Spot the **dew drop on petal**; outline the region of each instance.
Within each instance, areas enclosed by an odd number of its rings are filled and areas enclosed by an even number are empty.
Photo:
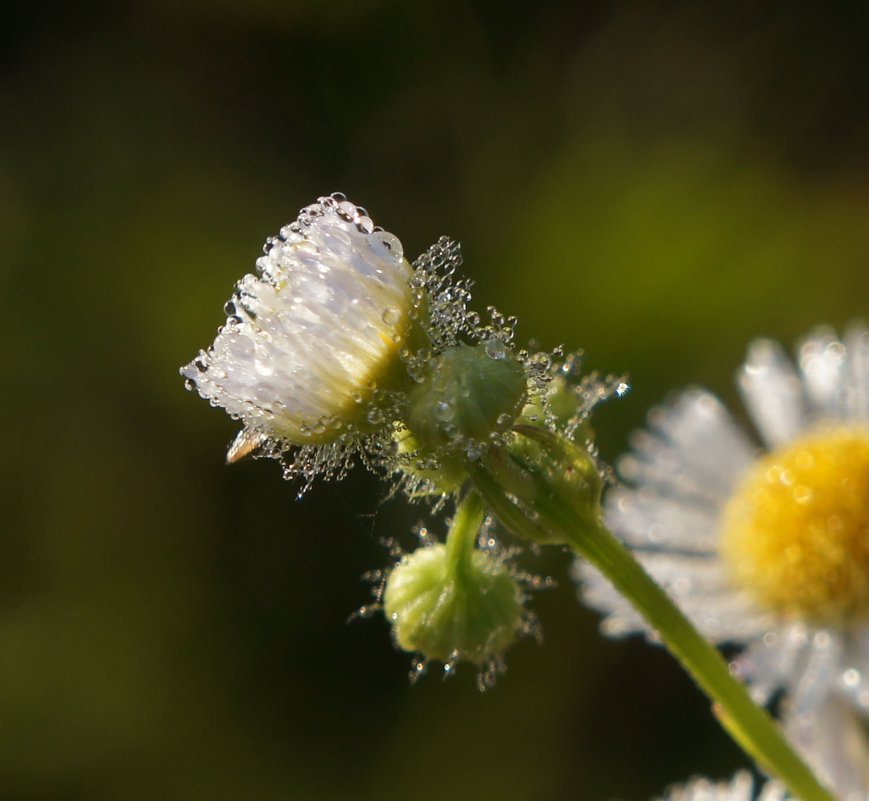
[[[401,318],[401,314],[396,308],[387,308],[382,315],[382,319],[385,324],[391,326],[397,324]]]
[[[403,248],[399,239],[393,235],[385,231],[375,231],[368,235],[368,240],[369,246],[374,254],[383,259],[390,262],[399,262],[403,257]]]

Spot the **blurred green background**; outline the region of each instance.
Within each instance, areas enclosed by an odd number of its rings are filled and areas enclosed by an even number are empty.
[[[631,395],[601,408],[596,420],[603,457],[613,461],[652,404],[685,383],[704,383],[735,404],[732,376],[751,337],[765,333],[789,342],[816,323],[843,324],[867,313],[869,223],[869,5],[849,2],[687,3],[312,2],[164,0],[10,4],[0,19],[0,248],[2,256],[2,538],[0,542],[0,799],[501,799],[645,799],[695,772],[725,777],[745,760],[713,724],[707,705],[666,655],[639,642],[612,643],[597,636],[595,616],[576,603],[564,552],[545,553],[525,566],[560,581],[535,599],[546,642],[522,641],[509,653],[509,670],[493,690],[480,696],[467,668],[446,683],[433,674],[409,688],[407,656],[393,651],[383,620],[344,622],[369,594],[359,575],[386,562],[379,538],[407,535],[426,509],[384,499],[386,488],[360,471],[340,485],[319,485],[299,503],[272,461],[222,465],[235,424],[184,389],[176,369],[212,340],[234,281],[252,268],[263,240],[319,195],[341,189],[417,255],[443,233],[462,240],[478,303],[520,316],[519,338],[586,350],[588,368],[631,374]]]

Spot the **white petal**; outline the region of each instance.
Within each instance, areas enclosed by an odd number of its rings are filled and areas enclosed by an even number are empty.
[[[760,339],[750,345],[745,362],[738,376],[738,383],[746,406],[763,441],[771,448],[790,440],[805,427],[807,411],[802,395],[801,383],[793,365],[779,344],[771,340]]]
[[[848,331],[846,336],[848,387],[848,406],[851,419],[861,421],[865,424],[869,424],[869,329],[861,325],[856,325]]]
[[[840,420],[846,416],[846,348],[830,328],[824,327],[814,330],[810,335],[798,348],[798,361],[806,393],[814,419]]]
[[[773,694],[793,681],[797,667],[804,659],[804,654],[810,646],[810,638],[808,630],[804,624],[796,623],[778,627],[771,623],[763,637],[756,640],[731,663],[735,673],[748,683],[756,700],[765,704]]]
[[[683,612],[704,635],[716,642],[747,642],[763,633],[771,623],[769,617],[758,611],[747,597],[731,588],[718,560],[713,558],[679,556],[668,553],[640,552],[635,555],[648,573],[661,585]],[[600,626],[607,636],[621,637],[640,632],[653,640],[658,637],[631,605],[596,568],[581,560],[576,560],[573,570],[573,576],[580,586],[580,598],[585,604],[602,612],[606,617]]]
[[[869,745],[862,723],[852,708],[833,697],[806,715],[786,714],[784,722],[786,733],[823,783],[830,787],[841,801],[865,801],[867,797],[867,766],[869,762]]]
[[[632,489],[617,487],[607,493],[605,501],[605,519],[608,527],[628,544],[640,548],[656,548],[710,554],[716,551],[718,537],[718,516],[707,507],[692,506],[679,499],[662,495],[648,488]]]
[[[649,415],[649,430],[637,432],[632,436],[633,453],[620,460],[618,467],[622,477],[636,484],[652,487],[667,495],[672,495],[716,510],[728,498],[735,483],[754,457],[754,449],[748,439],[735,424],[723,405],[710,393],[698,388],[685,391],[667,404],[652,410]]]
[[[809,644],[804,653],[804,659],[792,674],[788,683],[788,694],[789,706],[793,714],[810,716],[827,703],[838,679],[844,650],[844,645],[841,633],[837,628],[814,630],[809,637]]]
[[[704,777],[695,777],[683,784],[671,786],[667,791],[663,799],[656,799],[656,801],[752,801],[753,779],[748,771],[738,771],[730,782],[714,782]],[[771,797],[766,801],[774,801]]]

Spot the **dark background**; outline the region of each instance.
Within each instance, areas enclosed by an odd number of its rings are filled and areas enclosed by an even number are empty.
[[[176,370],[212,340],[235,280],[252,268],[263,240],[319,195],[340,189],[417,254],[443,233],[462,240],[477,302],[520,316],[519,338],[586,350],[589,369],[630,373],[634,390],[595,417],[602,454],[612,462],[650,406],[674,387],[703,382],[736,406],[732,377],[750,338],[765,333],[789,342],[819,322],[841,326],[867,312],[869,229],[869,7],[862,3],[682,3],[310,2],[107,2],[84,4],[17,3],[0,18],[0,255],[2,267],[2,538],[0,542],[0,799],[501,799],[645,799],[695,772],[723,778],[746,761],[713,723],[706,704],[665,653],[639,642],[611,643],[597,636],[595,616],[576,603],[564,552],[548,552],[524,566],[560,581],[535,599],[546,642],[522,641],[509,653],[509,670],[492,692],[477,694],[472,670],[407,686],[408,657],[393,650],[383,620],[344,622],[369,596],[360,574],[387,562],[378,539],[407,534],[427,511],[384,499],[387,488],[360,471],[341,485],[319,485],[299,503],[272,461],[222,465],[235,424],[184,389]]]

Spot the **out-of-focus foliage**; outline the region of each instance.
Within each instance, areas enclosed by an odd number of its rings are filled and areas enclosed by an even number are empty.
[[[385,490],[366,476],[315,490],[299,503],[273,463],[221,464],[234,424],[184,390],[176,369],[211,340],[234,281],[252,267],[263,239],[319,194],[343,190],[417,254],[444,232],[462,240],[480,307],[492,303],[520,317],[519,336],[586,349],[590,367],[632,374],[632,395],[601,410],[596,424],[605,457],[613,460],[649,405],[677,386],[700,381],[726,396],[747,340],[762,333],[789,340],[818,321],[841,325],[867,313],[869,11],[853,3],[728,4],[307,3],[104,2],[86,5],[14,4],[0,27],[0,249],[4,271],[0,408],[5,419],[0,556],[0,797],[13,799],[368,798],[643,799],[694,772],[726,777],[743,758],[717,729],[702,700],[665,654],[638,643],[610,644],[596,634],[594,617],[574,602],[562,554],[546,554],[528,568],[557,575],[562,585],[535,600],[547,642],[522,642],[509,655],[510,670],[493,691],[479,697],[471,674],[407,687],[407,657],[392,651],[383,622],[344,622],[368,597],[360,573],[386,563],[377,538],[405,534],[425,511],[379,501]]]

